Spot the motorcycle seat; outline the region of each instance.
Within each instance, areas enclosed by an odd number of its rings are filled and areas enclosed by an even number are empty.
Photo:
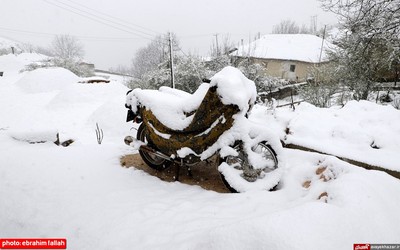
[[[209,88],[209,83],[202,83],[196,91],[192,94],[179,90],[163,86],[159,90],[137,89],[133,90],[131,95],[127,97],[136,99],[134,101],[147,111],[150,111],[159,122],[171,130],[176,131],[183,130],[189,126],[193,119],[195,111],[197,110],[204,98]],[[127,103],[133,103],[133,100],[128,100]]]

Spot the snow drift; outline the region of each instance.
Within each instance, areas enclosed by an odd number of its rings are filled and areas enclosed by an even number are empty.
[[[60,90],[72,85],[72,84],[77,82],[80,78],[65,68],[40,68],[29,72],[28,72],[18,81],[15,84],[25,91],[29,93],[52,92],[50,91]]]

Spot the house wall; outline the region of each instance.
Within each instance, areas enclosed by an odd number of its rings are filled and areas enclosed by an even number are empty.
[[[291,81],[302,82],[306,81],[309,75],[309,69],[316,64],[306,62],[286,60],[268,59],[254,58],[250,58],[250,63],[257,63],[264,66],[265,70],[264,73],[271,76],[280,78]],[[246,58],[240,58],[236,58],[236,63],[243,60],[249,60]],[[295,65],[294,72],[291,72],[291,65]]]

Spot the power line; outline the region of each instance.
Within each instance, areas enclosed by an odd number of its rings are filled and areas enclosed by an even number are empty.
[[[89,36],[85,36],[70,34],[73,36],[80,39],[85,40],[107,40],[111,41],[122,40],[129,40],[140,39],[142,38],[132,37],[103,37]],[[62,34],[56,33],[50,33],[34,31],[30,31],[17,29],[12,29],[8,28],[0,27],[0,30],[3,30],[11,32],[20,33],[24,33],[35,36],[49,36],[53,37]]]
[[[145,30],[152,32],[156,34],[162,34],[157,31],[155,31],[151,29],[138,25],[131,22],[129,22],[120,18],[112,16],[108,14],[94,9],[86,6],[84,5],[71,0],[65,0],[67,1],[82,7],[108,17],[113,19],[121,21],[121,22],[129,24]]]
[[[196,35],[195,33],[195,35],[191,35],[181,36],[178,38],[192,38],[203,37],[207,37],[215,35],[211,33],[207,34],[200,34]]]
[[[146,37],[142,35],[135,32],[130,31],[116,26],[105,22],[101,20],[96,19],[92,17],[85,15],[70,9],[64,7],[57,4],[51,2],[47,0],[42,0],[45,2],[51,5],[58,7],[62,9],[73,13],[86,18],[94,21],[121,31],[123,31],[134,35],[148,40],[153,40],[153,38]]]
[[[102,16],[97,15],[92,13],[75,7],[58,0],[54,0],[58,3],[66,6],[73,9],[87,14],[94,17],[114,24],[119,25],[134,31],[137,32],[141,33],[148,36],[152,37],[155,35],[146,32],[135,29],[121,22],[116,22],[111,19],[108,19],[104,18],[104,14],[102,14]]]

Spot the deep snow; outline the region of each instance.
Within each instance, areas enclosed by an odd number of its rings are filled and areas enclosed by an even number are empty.
[[[287,149],[281,150],[284,161],[280,190],[273,192],[250,192],[239,194],[222,194],[179,183],[168,183],[133,168],[127,169],[119,166],[119,157],[135,151],[123,144],[123,136],[136,133],[131,124],[125,122],[125,95],[127,88],[114,80],[108,84],[82,84],[71,82],[61,89],[53,89],[47,75],[51,70],[41,70],[42,91],[27,92],[17,82],[29,73],[19,73],[20,63],[0,78],[0,238],[58,237],[67,239],[69,249],[351,249],[354,243],[400,243],[400,218],[397,211],[400,206],[400,181],[382,172],[364,170],[330,156]],[[285,139],[303,143],[321,150],[336,150],[376,161],[380,164],[396,163],[400,146],[396,126],[400,121],[397,110],[363,102],[355,102],[342,109],[320,109],[306,104],[294,112],[283,108],[272,112],[257,104],[250,119],[273,130],[284,139],[287,125],[293,133]],[[53,135],[56,131],[60,133],[61,141],[72,138],[76,141],[68,147],[59,147],[52,143],[30,144],[12,137],[45,136]],[[372,156],[366,148],[372,137],[384,155]],[[105,133],[103,143],[98,146],[94,130],[96,121]],[[0,66],[16,59],[0,57]],[[59,79],[65,79],[69,73],[57,70]],[[20,54],[20,58],[30,59],[31,54]]]

